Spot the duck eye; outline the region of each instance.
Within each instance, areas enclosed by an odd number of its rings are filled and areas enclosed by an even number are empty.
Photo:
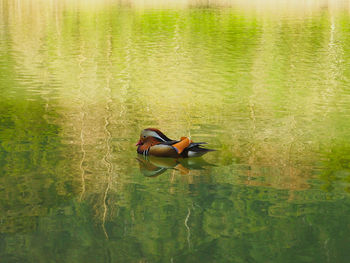
[[[144,138],[146,138],[145,134],[143,137]]]

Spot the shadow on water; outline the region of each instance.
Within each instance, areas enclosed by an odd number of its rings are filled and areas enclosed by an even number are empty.
[[[178,171],[182,174],[186,175],[190,173],[190,170],[204,170],[208,167],[217,166],[206,161],[202,158],[166,158],[150,156],[144,156],[140,155],[136,158],[139,163],[140,171],[144,176],[149,177],[155,177],[160,175],[164,173],[165,171],[170,170]]]

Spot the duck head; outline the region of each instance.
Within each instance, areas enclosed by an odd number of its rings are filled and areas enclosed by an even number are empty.
[[[146,128],[148,129],[144,129],[141,133],[140,138],[136,145],[137,146],[142,145],[151,138],[153,138],[157,140],[158,141],[162,142],[166,141],[170,141],[170,139],[166,136],[159,130],[154,128]]]

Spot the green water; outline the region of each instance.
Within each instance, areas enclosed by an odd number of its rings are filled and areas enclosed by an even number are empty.
[[[0,262],[284,262],[350,262],[350,18],[349,5],[324,5],[314,1],[314,5],[293,4],[247,5],[232,5],[214,1],[206,4],[189,1],[178,6],[171,2],[158,6],[129,3],[117,4],[112,1],[20,1],[0,0]],[[190,135],[194,141],[207,141],[208,147],[218,149],[198,160],[144,159],[136,154],[136,144],[141,130],[148,127],[157,127],[172,139]]]

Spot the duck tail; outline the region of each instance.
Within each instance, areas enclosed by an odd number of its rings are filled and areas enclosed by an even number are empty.
[[[203,143],[200,143],[200,144],[188,147],[188,148],[185,153],[185,157],[199,157],[207,153],[213,151],[217,151],[213,149],[204,148],[199,145]]]

